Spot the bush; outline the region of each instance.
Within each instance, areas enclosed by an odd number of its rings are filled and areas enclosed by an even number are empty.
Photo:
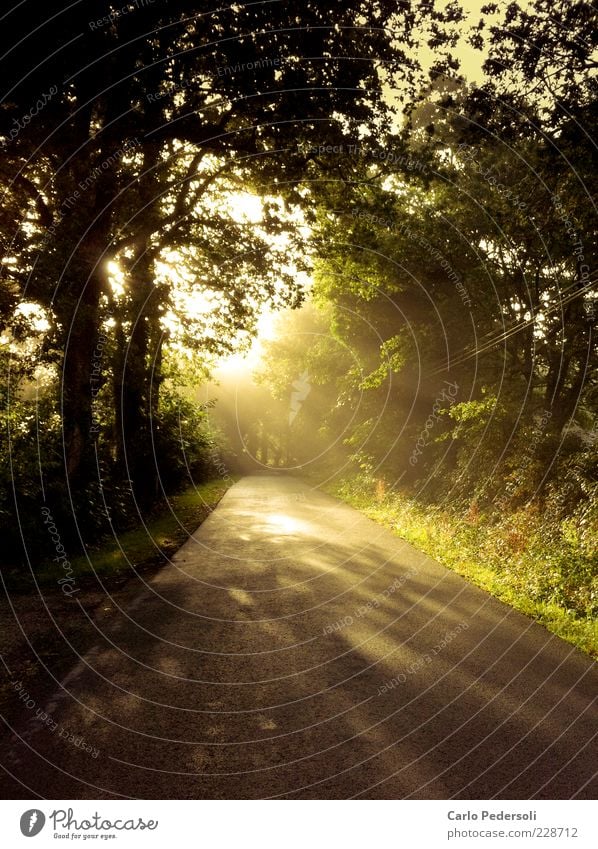
[[[158,412],[152,427],[153,450],[162,489],[166,491],[178,488],[185,482],[199,482],[207,479],[213,472],[211,457],[213,447],[213,441],[210,432],[206,406],[194,403],[171,391],[164,390],[161,396]]]

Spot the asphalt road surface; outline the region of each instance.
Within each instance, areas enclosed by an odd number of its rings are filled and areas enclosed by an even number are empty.
[[[0,759],[12,776],[6,795],[24,798],[414,798],[461,799],[596,798],[597,665],[546,630],[474,587],[351,508],[289,476],[271,474],[243,477],[166,567],[144,589],[98,626],[97,646],[83,656],[43,708],[47,718],[29,716]]]

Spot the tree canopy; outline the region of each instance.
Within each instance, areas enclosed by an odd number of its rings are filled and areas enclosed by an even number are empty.
[[[3,256],[0,307],[7,449],[3,477],[2,514],[33,516],[40,498],[57,502],[74,540],[99,533],[142,512],[190,473],[204,474],[211,439],[206,408],[194,404],[191,387],[206,378],[214,359],[249,342],[263,309],[299,308],[308,297],[320,310],[292,313],[260,379],[273,391],[255,423],[247,433],[275,463],[305,463],[308,432],[316,436],[318,463],[332,443],[331,465],[348,463],[452,497],[494,499],[533,441],[526,492],[547,492],[564,467],[587,468],[595,410],[595,174],[592,165],[596,97],[595,10],[588,2],[489,3],[469,30],[461,3],[334,2],[238,3],[211,10],[196,2],[140,2],[121,7],[95,2],[19,4],[3,15],[3,98],[0,112],[3,200],[0,222]],[[483,57],[485,78],[476,86],[459,71],[459,46],[465,35]],[[308,393],[290,422],[281,403],[291,393]]]

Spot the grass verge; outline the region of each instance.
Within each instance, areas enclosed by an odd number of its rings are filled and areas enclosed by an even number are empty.
[[[72,570],[77,579],[84,582],[97,576],[103,579],[120,581],[130,576],[132,565],[138,572],[158,569],[183,544],[216,506],[229,487],[223,480],[217,479],[190,487],[178,494],[171,496],[161,504],[134,529],[118,533],[112,538],[103,540],[97,547],[89,549],[86,555],[72,559]],[[54,583],[62,574],[57,566],[43,564],[36,572],[37,580],[44,585]]]
[[[543,536],[541,522],[530,512],[508,516],[498,522],[477,514],[462,516],[437,506],[424,505],[405,495],[394,491],[387,493],[373,482],[365,482],[361,479],[336,483],[326,487],[328,491],[426,553],[445,566],[517,610],[534,619],[550,631],[594,658],[598,658],[598,623],[595,612],[598,589],[595,558],[568,539],[550,540]]]
[[[23,687],[37,706],[43,706],[63,677],[86,652],[101,639],[104,627],[144,589],[146,580],[160,569],[215,507],[228,488],[222,480],[213,480],[188,489],[171,497],[146,518],[144,524],[102,542],[85,557],[73,558],[71,565],[78,592],[68,598],[59,588],[58,579],[63,573],[43,563],[36,567],[37,586],[30,580],[13,580],[9,586],[5,580],[5,596],[0,595],[0,643],[2,647],[0,670],[0,714],[11,728],[31,719],[33,711],[25,709],[15,686]]]

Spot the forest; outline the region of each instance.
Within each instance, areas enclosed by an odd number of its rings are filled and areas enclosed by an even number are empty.
[[[5,589],[27,592],[60,579],[65,594],[106,545],[160,515],[191,487],[268,469],[303,477],[349,503],[591,654],[597,653],[598,377],[596,350],[596,184],[597,46],[596,7],[581,0],[540,0],[470,4],[458,0],[402,3],[379,0],[234,4],[207,10],[205,4],[172,0],[122,6],[99,0],[70,5],[47,0],[43,27],[32,28],[29,3],[7,10],[2,30],[3,98],[0,113],[2,279],[0,285],[1,434],[0,491],[1,568]]]

